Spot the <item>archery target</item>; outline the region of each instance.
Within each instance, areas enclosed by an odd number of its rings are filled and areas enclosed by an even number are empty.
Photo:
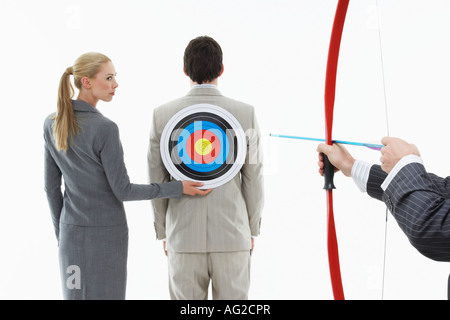
[[[245,161],[247,147],[245,134],[239,122],[231,113],[220,107],[209,104],[197,104],[185,108],[176,113],[167,123],[161,135],[160,152],[164,164],[169,173],[177,180],[189,180],[203,182],[201,189],[214,188],[224,184],[232,179],[240,170]]]

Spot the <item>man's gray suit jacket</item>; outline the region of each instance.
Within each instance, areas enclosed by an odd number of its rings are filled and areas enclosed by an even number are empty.
[[[260,130],[257,122],[254,108],[247,104],[223,96],[217,88],[194,86],[186,96],[158,107],[154,111],[148,153],[148,161],[150,181],[156,183],[170,181],[172,178],[164,166],[160,153],[160,141],[162,132],[169,119],[180,110],[191,105],[203,103],[216,105],[230,112],[240,123],[246,134],[247,144],[247,156],[240,172],[232,180],[221,186],[216,188],[206,196],[188,197],[183,195],[180,199],[156,199],[152,201],[157,239],[167,239],[167,249],[177,252],[219,252],[249,250],[251,246],[251,237],[259,235],[264,198],[263,189],[263,169]]]

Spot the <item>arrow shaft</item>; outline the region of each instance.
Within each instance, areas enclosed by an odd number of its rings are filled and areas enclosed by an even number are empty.
[[[362,146],[370,148],[376,150],[380,150],[380,149],[385,146],[378,144],[366,143],[349,141],[339,140],[332,140],[333,143],[345,144],[347,145]],[[307,137],[297,136],[286,135],[274,134],[270,134],[270,136],[282,138],[286,138],[303,140],[316,141],[321,142],[325,142],[325,139]]]

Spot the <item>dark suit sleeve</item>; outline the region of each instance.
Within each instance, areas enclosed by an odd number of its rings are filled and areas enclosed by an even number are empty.
[[[386,178],[387,177],[387,173],[382,170],[380,165],[373,165],[370,170],[369,177],[367,184],[367,193],[372,197],[381,201],[382,201],[382,197],[384,193],[384,192],[381,187],[381,185]]]
[[[421,253],[429,258],[439,261],[450,261],[450,183],[450,177],[445,178],[441,178],[433,174],[427,173],[423,165],[416,163],[411,163],[402,168],[393,179],[383,194],[382,198],[395,218],[400,227],[407,236],[412,245]],[[368,179],[374,184],[370,188],[373,195],[377,198],[379,197],[379,190],[375,187],[375,183],[379,183],[377,175],[378,169],[374,168],[373,177]]]

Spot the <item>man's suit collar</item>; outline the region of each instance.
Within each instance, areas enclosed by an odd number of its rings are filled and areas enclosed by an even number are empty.
[[[88,112],[99,113],[101,114],[99,110],[95,107],[88,103],[82,100],[72,100],[72,104],[74,111]]]
[[[220,96],[222,95],[220,91],[219,91],[217,87],[209,87],[193,86],[187,94],[189,96],[207,95],[216,96]]]

